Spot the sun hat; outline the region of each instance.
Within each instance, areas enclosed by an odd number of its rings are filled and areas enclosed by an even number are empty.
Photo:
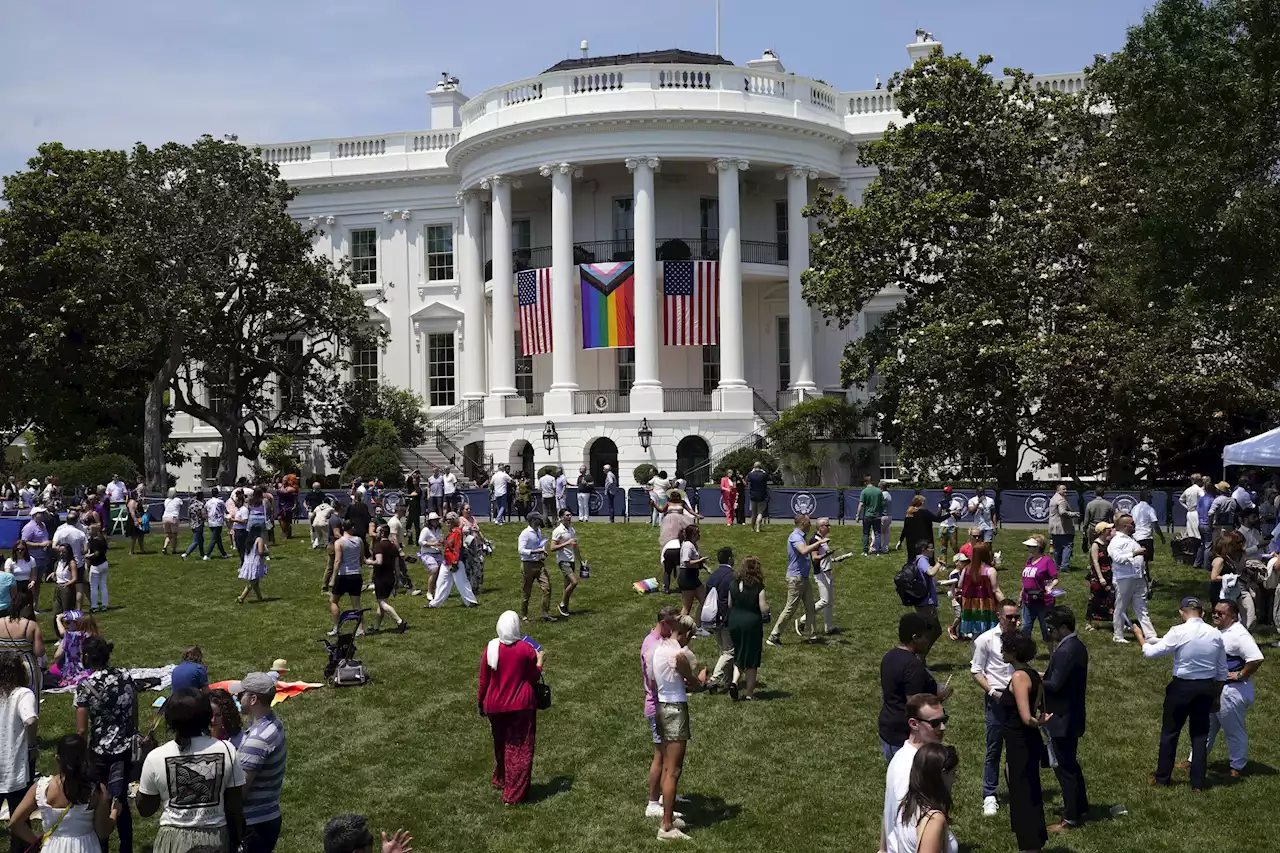
[[[1226,481],[1221,481],[1216,484],[1216,489],[1221,492],[1230,491],[1231,487]]]
[[[1038,534],[1036,534],[1023,541],[1022,544],[1028,547],[1035,547],[1043,549],[1046,545],[1044,537]]]
[[[281,658],[273,661],[273,662],[269,670],[277,672],[289,672],[288,660]]]
[[[40,481],[34,478],[27,482],[27,486],[37,487],[40,485]]]
[[[427,515],[427,521],[437,520],[436,521],[442,520],[440,516],[437,512],[433,511]]]

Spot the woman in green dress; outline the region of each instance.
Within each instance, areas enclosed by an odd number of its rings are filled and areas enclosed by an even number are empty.
[[[736,701],[739,697],[738,679],[745,674],[745,691],[742,698],[746,700],[754,699],[758,668],[761,661],[763,642],[763,628],[770,615],[769,606],[765,595],[762,567],[759,558],[751,556],[744,559],[735,571],[735,577],[730,586],[728,626],[734,648],[734,673],[729,685],[730,696]]]

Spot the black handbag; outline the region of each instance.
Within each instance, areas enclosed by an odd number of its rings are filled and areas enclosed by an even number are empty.
[[[548,710],[552,705],[552,689],[550,685],[545,683],[540,676],[539,681],[534,684],[534,688],[537,710]]]

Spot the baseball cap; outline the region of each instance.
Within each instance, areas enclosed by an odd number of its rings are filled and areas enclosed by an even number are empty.
[[[953,491],[952,487],[948,486],[943,488],[943,492],[946,493],[950,493]]]
[[[274,691],[276,685],[275,681],[269,674],[260,672],[247,673],[240,682],[240,691],[262,695],[270,693]]]
[[[1182,599],[1180,603],[1180,609],[1185,610],[1195,610],[1203,612],[1203,608],[1200,598],[1193,596],[1187,596]]]
[[[958,553],[954,558],[954,562],[958,563],[970,561],[970,557],[963,553]]]
[[[1104,521],[1100,521],[1095,524],[1094,528],[1095,534],[1100,534],[1115,527],[1112,523]]]

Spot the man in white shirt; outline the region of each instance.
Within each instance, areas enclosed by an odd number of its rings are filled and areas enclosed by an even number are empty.
[[[39,486],[39,481],[32,479],[24,488],[19,491],[19,497],[20,507],[25,508],[29,508],[34,506],[36,502],[36,490]]]
[[[1184,536],[1199,539],[1201,535],[1200,530],[1200,520],[1198,516],[1197,505],[1200,498],[1205,494],[1202,484],[1204,477],[1199,474],[1193,474],[1191,480],[1191,484],[1181,495],[1179,499],[1187,514],[1186,526]]]
[[[1206,749],[1206,758],[1212,752],[1219,729],[1223,731],[1227,742],[1230,764],[1230,775],[1237,778],[1242,775],[1248,760],[1248,736],[1245,725],[1247,711],[1254,701],[1253,677],[1262,664],[1263,656],[1255,640],[1239,619],[1239,610],[1234,601],[1223,600],[1214,605],[1213,620],[1223,637],[1228,671],[1227,680],[1220,697],[1220,710],[1211,714]],[[1183,769],[1191,767],[1189,760],[1176,765]]]
[[[210,538],[206,552],[201,559],[206,561],[212,556],[215,545],[221,555],[221,559],[226,559],[228,555],[225,549],[222,538],[226,517],[226,504],[220,493],[219,487],[214,486],[211,491],[211,497],[206,501],[205,506],[207,518],[207,526]]]
[[[567,507],[560,512],[560,524],[553,530],[548,550],[554,553],[557,565],[563,577],[564,588],[562,600],[559,606],[559,615],[567,619],[570,615],[568,607],[571,596],[579,581],[575,570],[580,557],[576,532],[572,524],[574,515]]]
[[[1238,481],[1237,486],[1231,494],[1231,496],[1236,502],[1240,510],[1247,510],[1255,505],[1252,494],[1249,489],[1249,483],[1248,478],[1242,476]]]
[[[113,474],[112,480],[107,487],[107,494],[108,500],[112,503],[122,503],[126,501],[127,497],[127,487],[117,474]]]
[[[911,853],[898,847],[894,831],[902,801],[908,790],[913,762],[918,749],[928,743],[940,743],[946,730],[947,716],[940,700],[936,695],[920,693],[907,698],[906,710],[910,735],[890,761],[886,774],[885,794],[878,853]]]
[[[959,549],[957,525],[966,508],[966,503],[958,496],[953,495],[952,487],[948,486],[943,488],[943,496],[939,503],[940,527],[940,537],[939,550],[942,562],[947,565],[949,556],[953,558]]]
[[[493,491],[493,509],[492,516],[495,523],[501,525],[506,523],[508,487],[512,479],[505,467],[498,469],[494,474],[491,480]]]
[[[568,486],[568,480],[563,468],[559,468],[555,479],[554,492],[557,514],[558,514],[568,507],[566,495],[566,491]]]
[[[606,464],[604,467],[605,480],[604,485],[604,497],[608,508],[608,512],[610,523],[614,523],[615,519],[615,495],[618,489],[618,482],[616,474],[612,471],[611,466]]]
[[[1013,673],[1013,666],[1003,660],[1002,638],[1004,634],[1018,631],[1021,609],[1017,603],[1007,599],[1000,604],[998,624],[977,637],[973,642],[970,672],[973,679],[985,692],[986,753],[982,784],[983,812],[985,816],[994,816],[998,810],[997,794],[1004,727],[1008,713],[999,703],[1002,693],[1007,689]]]
[[[452,468],[447,468],[443,477],[443,492],[444,502],[447,508],[454,511],[458,510],[459,498],[457,487],[457,477]]]
[[[55,548],[64,545],[69,545],[77,565],[81,567],[81,571],[87,578],[87,571],[85,567],[85,554],[88,544],[88,537],[79,523],[79,518],[77,510],[70,510],[65,521],[56,530],[51,541]]]
[[[1116,517],[1113,535],[1107,547],[1108,554],[1112,560],[1113,580],[1115,587],[1115,596],[1113,622],[1113,643],[1129,643],[1123,636],[1126,611],[1131,609],[1134,615],[1133,630],[1139,642],[1144,642],[1157,636],[1148,614],[1144,550],[1133,537],[1135,526],[1134,518],[1126,513]]]
[[[1190,778],[1192,790],[1204,790],[1211,713],[1219,705],[1219,697],[1228,678],[1225,644],[1221,633],[1203,622],[1203,608],[1198,598],[1189,596],[1182,599],[1179,610],[1184,624],[1171,628],[1161,640],[1149,640],[1143,647],[1144,659],[1174,655],[1173,678],[1166,691],[1157,768],[1150,778],[1152,785],[1169,786],[1177,744],[1183,725],[1187,724],[1192,747]]]
[[[984,487],[978,487],[975,496],[968,501],[968,510],[974,520],[974,526],[981,531],[983,541],[990,543],[998,526],[998,520],[995,510],[995,500],[985,494]]]
[[[538,478],[538,484],[540,503],[534,510],[543,514],[550,513],[554,507],[556,492],[556,477],[549,471]]]
[[[549,614],[550,600],[550,589],[549,580],[545,567],[548,540],[542,532],[543,520],[539,513],[533,512],[527,518],[528,525],[518,538],[518,552],[522,565],[523,584],[521,614],[522,619],[528,619],[528,606],[533,584],[537,582],[541,591],[541,617],[544,622],[553,622],[557,620]]]
[[[1154,536],[1158,536],[1163,546],[1166,540],[1163,532],[1160,528],[1157,514],[1150,502],[1152,496],[1150,490],[1144,489],[1139,493],[1139,501],[1132,509],[1132,515],[1135,526],[1133,537],[1140,547],[1144,548],[1144,557],[1146,576],[1149,582],[1151,577],[1150,572],[1155,560]]]

